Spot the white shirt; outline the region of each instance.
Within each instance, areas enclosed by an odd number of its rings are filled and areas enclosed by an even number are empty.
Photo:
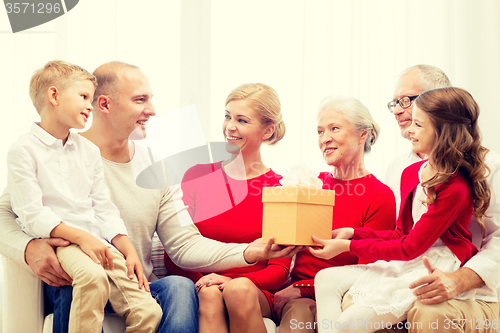
[[[476,299],[494,302],[497,302],[497,289],[500,288],[500,155],[491,151],[485,157],[485,163],[490,169],[490,175],[486,178],[491,191],[490,204],[482,220],[485,225],[486,229],[484,236],[479,225],[473,216],[469,229],[472,234],[472,242],[478,248],[479,252],[465,263],[464,267],[468,267],[479,275],[486,285],[477,290]],[[490,297],[481,295],[482,294],[490,294]]]
[[[50,233],[58,224],[62,222],[69,226],[86,231],[107,244],[118,234],[127,234],[125,226],[117,208],[111,201],[108,189],[104,183],[104,173],[99,149],[91,142],[79,135],[70,133],[65,146],[61,140],[55,138],[35,123],[32,127],[30,132],[20,137],[9,150],[7,159],[8,169],[8,187],[10,194],[13,211],[18,215],[17,222],[25,231],[38,237],[50,237]]]
[[[490,169],[490,174],[487,179],[491,192],[490,204],[485,216],[483,219],[486,229],[484,236],[479,225],[473,216],[469,229],[472,234],[472,242],[478,248],[479,252],[468,261],[464,265],[478,274],[486,285],[476,290],[476,299],[491,302],[497,302],[497,289],[500,288],[500,155],[490,151],[485,157],[485,163]],[[417,155],[410,151],[410,153],[397,157],[390,165],[386,173],[386,183],[393,191],[396,197],[397,207],[399,213],[400,197],[400,183],[402,171],[409,165],[421,160]]]

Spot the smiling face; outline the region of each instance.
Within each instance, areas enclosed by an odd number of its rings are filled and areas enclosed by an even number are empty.
[[[134,140],[146,138],[146,131],[147,123],[150,117],[156,115],[154,107],[151,100],[153,96],[147,77],[138,68],[127,67],[122,69],[118,75],[118,80],[116,88],[116,93],[111,100],[114,107],[111,111],[112,125],[115,130],[128,138]]]
[[[419,95],[424,92],[420,87],[420,72],[417,70],[412,70],[401,77],[396,88],[394,95],[393,100],[397,100],[405,96],[412,96]],[[413,103],[407,108],[402,108],[398,103],[394,110],[394,115],[399,127],[400,127],[401,134],[404,138],[409,139],[408,128],[411,124],[412,120],[412,109]]]
[[[227,142],[233,143],[239,146],[242,153],[247,154],[252,154],[259,150],[264,140],[268,138],[272,135],[272,131],[269,130],[269,126],[262,126],[257,112],[250,108],[245,100],[232,100],[226,105],[225,112],[225,116],[222,128],[224,137]]]
[[[408,131],[412,145],[412,149],[414,153],[419,154],[423,154],[429,156],[431,152],[435,145],[436,135],[435,129],[429,116],[423,111],[414,103],[413,110],[413,114],[411,126],[409,126]]]
[[[318,144],[320,149],[327,164],[331,166],[346,167],[353,165],[362,160],[364,155],[364,145],[366,138],[366,131],[360,133],[342,113],[331,108],[322,110],[318,117]]]
[[[57,113],[53,120],[59,123],[59,125],[68,130],[71,128],[83,129],[93,108],[91,104],[93,97],[95,88],[93,83],[89,80],[80,80],[70,84],[59,90],[59,94],[57,100],[57,107],[56,111]]]

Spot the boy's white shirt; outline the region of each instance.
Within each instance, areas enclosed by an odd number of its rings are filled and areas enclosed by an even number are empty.
[[[78,134],[70,133],[65,145],[35,123],[32,127],[30,132],[22,136],[13,144],[8,153],[8,187],[10,194],[13,211],[18,215],[16,222],[30,235],[38,237],[50,237],[50,233],[58,224],[62,222],[69,226],[83,230],[94,236],[110,246],[110,240],[119,234],[127,234],[126,228],[118,210],[111,200],[108,189],[104,182],[104,172],[99,149],[91,142]]]

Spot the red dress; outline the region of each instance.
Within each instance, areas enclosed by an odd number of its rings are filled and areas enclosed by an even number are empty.
[[[395,200],[394,195],[390,188],[382,183],[371,174],[357,179],[349,180],[337,180],[328,172],[322,172],[319,177],[323,182],[323,189],[335,190],[335,204],[333,212],[332,230],[343,227],[369,227],[376,230],[393,230],[395,225]],[[313,256],[307,249],[298,253],[291,275],[293,285],[300,288],[302,297],[315,299],[314,290],[314,278],[317,272],[323,269],[336,266],[350,265],[359,263],[364,264],[372,261],[359,258],[349,253],[343,253],[328,260],[321,259]]]
[[[235,180],[226,175],[221,168],[221,162],[213,164],[197,165],[188,170],[184,176],[182,186],[184,203],[188,206],[190,215],[203,236],[223,242],[249,243],[262,236],[262,217],[263,213],[262,194],[262,187],[280,186],[279,181],[282,177],[278,175],[271,170],[264,174],[248,180]],[[291,258],[284,258],[258,262],[254,265],[222,271],[217,273],[231,278],[244,277],[248,278],[265,294],[272,310],[273,292],[277,291],[287,280],[290,268]],[[194,283],[202,277],[202,273],[184,271],[173,263],[165,253],[165,265],[169,273],[189,277]]]

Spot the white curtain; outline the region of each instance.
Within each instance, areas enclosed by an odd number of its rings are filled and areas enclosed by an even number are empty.
[[[397,76],[404,68],[420,63],[432,64],[441,68],[449,75],[453,84],[470,90],[482,109],[480,124],[485,138],[484,144],[494,150],[500,151],[500,144],[495,135],[499,121],[497,97],[500,91],[500,1],[486,1],[424,0],[418,1],[374,0],[254,1],[250,2],[212,1],[212,87],[212,139],[220,138],[220,122],[224,98],[231,89],[242,82],[261,81],[276,88],[281,97],[287,134],[278,146],[265,149],[265,162],[274,167],[307,162],[318,168],[324,166],[316,142],[316,114],[319,103],[327,94],[356,96],[368,107],[381,128],[381,136],[366,159],[368,169],[382,179],[388,163],[396,156],[408,150],[408,143],[401,138],[396,122],[385,106],[392,99]]]
[[[275,88],[280,95],[287,134],[277,146],[263,148],[265,164],[282,173],[287,165],[305,163],[319,169],[328,169],[321,158],[316,141],[316,114],[319,103],[327,95],[345,95],[357,97],[367,106],[382,129],[380,138],[366,158],[367,168],[381,179],[390,160],[409,149],[407,142],[401,138],[396,123],[385,106],[392,97],[398,72],[409,66],[420,63],[432,64],[443,69],[455,85],[469,90],[483,109],[480,122],[486,146],[500,153],[500,142],[496,139],[500,89],[500,1],[495,0],[251,0],[145,0],[140,2],[129,0],[82,0],[72,11],[53,21],[21,33],[11,34],[6,13],[0,11],[0,92],[4,130],[0,132],[0,156],[6,156],[7,149],[19,135],[29,130],[30,124],[39,118],[28,97],[28,84],[32,72],[51,59],[60,58],[80,65],[91,71],[104,62],[118,60],[140,66],[149,78],[155,96],[153,100],[159,114],[191,104],[196,104],[207,140],[220,141],[225,97],[235,86],[247,82],[263,82]],[[1,176],[0,187],[6,187],[6,176]],[[0,175],[6,175],[5,162],[0,167]],[[188,127],[184,135],[191,135]]]

